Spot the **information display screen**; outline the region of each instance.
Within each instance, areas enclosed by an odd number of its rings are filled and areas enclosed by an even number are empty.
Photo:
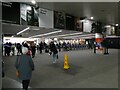
[[[2,21],[7,23],[20,24],[20,3],[16,2],[2,2]]]
[[[54,11],[54,28],[63,29],[65,29],[65,23],[66,25],[65,20],[66,22],[65,17],[65,13],[64,12],[60,12]]]
[[[74,30],[75,26],[74,24],[75,22],[74,16],[67,14],[66,15],[66,30]]]

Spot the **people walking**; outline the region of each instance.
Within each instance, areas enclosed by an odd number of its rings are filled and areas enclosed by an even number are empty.
[[[39,42],[39,48],[40,54],[42,54],[43,46],[42,40],[40,44]]]
[[[17,55],[21,55],[22,53],[22,45],[19,43],[17,43],[16,47],[17,51]]]
[[[22,82],[22,86],[24,90],[28,90],[28,87],[32,76],[32,72],[34,69],[34,64],[30,55],[26,54],[28,53],[28,48],[24,47],[22,48],[22,52],[23,54],[19,56],[18,55],[15,63],[15,66],[19,73],[19,77],[18,75],[19,78]]]
[[[105,38],[102,43],[102,45],[104,48],[104,54],[109,54],[108,51],[108,43],[106,38]]]
[[[31,46],[32,58],[36,57],[35,56],[36,48],[36,46],[33,42]]]
[[[96,53],[96,42],[94,42],[94,53]]]
[[[53,64],[54,62],[55,64],[58,57],[58,52],[56,47],[53,41],[52,43],[51,41],[51,45],[50,49],[52,53],[53,60]]]
[[[12,55],[15,55],[15,45],[13,43],[11,47]]]

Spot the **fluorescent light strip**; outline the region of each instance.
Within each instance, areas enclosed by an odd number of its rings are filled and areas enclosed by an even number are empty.
[[[77,37],[81,37],[90,36],[94,36],[96,34],[86,34],[88,35],[84,35],[74,36],[63,37],[66,38],[71,38],[74,37],[72,38]]]
[[[62,37],[72,35],[83,34],[81,33],[74,33],[70,34],[67,34],[54,36],[49,37],[49,38],[56,37]]]
[[[66,39],[78,39],[82,38],[87,39],[94,38],[96,36],[87,36],[89,37],[85,36],[79,36],[81,37],[71,38],[63,38]]]
[[[61,32],[63,31],[61,30],[57,31],[56,31],[43,34],[32,36],[28,38],[32,38],[42,36],[48,35]]]
[[[106,35],[106,39],[107,37],[110,38],[120,38],[120,36],[110,36]]]
[[[29,29],[31,28],[29,27],[26,28],[16,34],[18,35],[28,30]]]

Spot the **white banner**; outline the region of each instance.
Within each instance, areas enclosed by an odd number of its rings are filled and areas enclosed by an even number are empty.
[[[48,10],[46,9],[40,8],[39,11],[39,27],[53,28],[53,11]]]

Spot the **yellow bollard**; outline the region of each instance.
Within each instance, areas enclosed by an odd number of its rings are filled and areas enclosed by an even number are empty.
[[[64,69],[66,69],[66,70],[70,68],[70,66],[68,64],[68,55],[66,53],[64,56]]]

